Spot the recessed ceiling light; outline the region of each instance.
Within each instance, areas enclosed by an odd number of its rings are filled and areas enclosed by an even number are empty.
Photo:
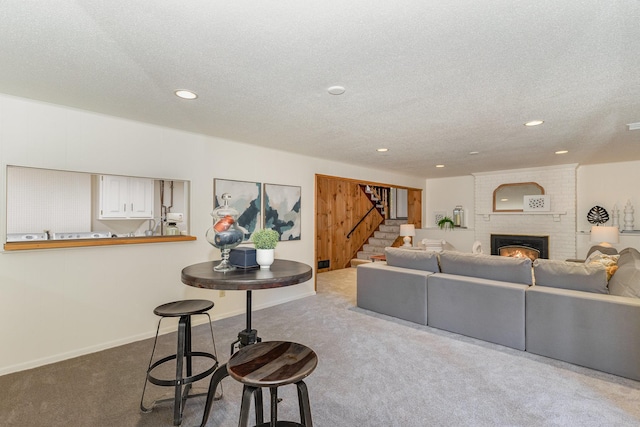
[[[446,166],[443,164],[439,164],[434,167],[438,168],[443,168]]]
[[[470,150],[469,155],[476,155],[480,153],[477,151],[471,151]]]
[[[197,98],[198,97],[196,93],[188,90],[178,90],[174,91],[175,95],[183,99],[185,99],[192,100]]]
[[[640,122],[636,123],[633,123],[627,124],[628,128],[628,130],[640,130]]]
[[[345,92],[345,88],[341,86],[332,86],[327,89],[329,94],[336,95],[340,95],[344,93]]]
[[[508,198],[504,198],[500,199],[501,202],[505,202],[509,200]]]
[[[536,126],[540,125],[544,123],[544,121],[540,120],[531,120],[533,121],[526,122],[524,125],[529,127]]]
[[[555,154],[564,154],[568,153],[568,150],[558,150],[560,151],[556,151]]]
[[[388,148],[379,148],[375,151],[382,152],[387,152],[388,150]]]

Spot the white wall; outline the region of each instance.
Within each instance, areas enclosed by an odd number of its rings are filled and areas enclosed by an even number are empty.
[[[453,210],[457,205],[461,205],[464,210],[464,223],[467,228],[473,228],[475,213],[474,186],[474,177],[470,175],[457,177],[432,179],[426,180],[425,209],[426,222],[423,222],[423,228],[430,228],[437,227],[434,218],[434,212],[445,212],[449,217],[453,218]]]
[[[640,160],[626,162],[581,166],[577,172],[577,189],[578,193],[577,206],[577,235],[578,257],[583,258],[591,244],[589,240],[589,231],[591,227],[587,220],[587,214],[594,205],[604,207],[612,219],[614,207],[619,208],[619,223],[621,230],[624,223],[624,207],[629,200],[634,210],[634,230],[640,230],[640,184]],[[640,234],[621,233],[620,238],[620,244],[614,245],[618,250],[628,247],[634,247],[640,249]],[[613,225],[611,220],[605,225]]]
[[[199,238],[192,242],[184,242],[9,252],[0,252],[0,322],[3,326],[3,348],[13,350],[0,352],[0,375],[153,336],[157,320],[151,311],[159,304],[182,298],[206,298],[215,301],[215,306],[211,313],[214,319],[244,313],[244,292],[227,292],[223,299],[215,291],[191,288],[180,283],[180,271],[187,265],[219,258],[219,252],[206,242],[203,235],[211,223],[210,213],[213,207],[213,178],[218,178],[298,185],[302,186],[302,237],[301,241],[283,242],[276,249],[276,257],[314,264],[314,178],[317,173],[424,189],[424,180],[335,162],[331,162],[77,110],[8,96],[0,95],[0,212],[6,212],[6,165],[14,165],[86,172],[187,180],[191,183],[191,233]],[[255,309],[314,294],[314,280],[286,288],[257,291],[253,294]],[[0,237],[4,242],[6,231],[4,214],[0,224]],[[284,166],[273,169],[274,162]]]
[[[575,200],[575,226],[571,230],[575,235],[575,257],[584,258],[591,245],[589,231],[591,226],[586,219],[588,211],[595,205],[603,206],[611,215],[616,204],[619,210],[620,225],[623,224],[624,206],[629,199],[634,207],[635,229],[640,230],[640,174],[640,160],[633,161],[594,165],[581,165],[576,169]],[[476,203],[474,195],[474,177],[470,175],[461,177],[430,179],[426,181],[425,214],[428,222],[433,211],[447,208],[451,211],[459,196],[465,206],[481,205],[486,210],[492,201],[492,191],[485,191],[484,199]],[[426,228],[418,232],[416,238],[443,238],[448,241],[454,242],[457,249],[469,252],[473,241],[477,238],[476,233],[458,233],[458,230],[444,232]],[[619,250],[629,247],[634,247],[640,250],[640,234],[629,234],[621,233],[620,243],[614,246]],[[540,172],[533,180],[540,183],[545,178],[542,168]],[[483,248],[487,254],[491,249],[483,245]],[[565,216],[561,216],[561,222],[565,220]],[[555,210],[553,202],[551,209]],[[508,181],[506,176],[504,182]]]

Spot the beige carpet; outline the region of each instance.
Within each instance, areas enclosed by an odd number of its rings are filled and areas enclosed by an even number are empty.
[[[358,426],[636,426],[640,425],[640,383],[622,378],[361,310],[355,307],[355,272],[353,268],[318,275],[318,295],[255,312],[253,322],[263,340],[296,340],[311,347],[319,354],[319,366],[307,381],[315,427]],[[49,426],[172,426],[172,409],[165,404],[148,414],[139,413],[139,399],[152,342],[145,340],[94,354],[27,371],[0,377],[0,426],[26,427]],[[216,403],[208,426],[237,426],[241,386],[229,378],[224,380],[224,399]],[[214,322],[218,351],[223,361],[228,359],[229,346],[244,323],[243,315]],[[283,418],[297,420],[295,388],[286,386],[280,393],[284,399],[278,408]],[[183,425],[199,425],[203,399],[196,398],[188,402]],[[163,337],[162,351],[170,351],[176,343],[173,334]],[[195,342],[206,342],[207,327],[197,326]],[[167,391],[154,387],[149,392],[156,396]]]

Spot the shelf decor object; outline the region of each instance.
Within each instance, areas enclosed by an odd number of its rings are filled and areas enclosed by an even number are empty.
[[[632,205],[631,204],[630,200],[628,200],[626,206],[625,204],[624,213],[624,231],[632,231],[634,228],[634,209]]]
[[[550,211],[550,202],[549,195],[523,195],[523,211],[537,211],[546,212]]]
[[[598,206],[593,206],[589,211],[587,215],[587,219],[589,223],[597,225],[606,223],[609,219],[609,216],[605,208]]]
[[[234,270],[236,268],[229,263],[229,252],[243,241],[244,234],[238,227],[237,221],[239,212],[228,204],[231,198],[230,194],[226,193],[222,195],[223,205],[216,208],[211,213],[214,223],[212,227],[207,230],[206,235],[207,241],[213,246],[221,250],[222,261],[213,268],[216,271],[222,272]]]
[[[612,226],[613,226],[619,229],[620,228],[619,219],[619,210],[617,206],[618,205],[614,205],[612,213]]]
[[[454,208],[453,213],[453,218],[454,226],[457,227],[464,227],[464,211],[461,205],[458,205]]]

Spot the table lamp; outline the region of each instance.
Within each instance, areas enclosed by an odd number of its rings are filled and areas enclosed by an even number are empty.
[[[403,243],[402,247],[412,247],[411,238],[416,235],[415,234],[415,228],[414,224],[401,224],[400,227],[400,236],[404,236],[403,240],[404,244]]]
[[[590,239],[591,243],[595,243],[606,247],[610,247],[614,244],[619,243],[619,231],[617,227],[609,226],[591,226],[591,237]]]

